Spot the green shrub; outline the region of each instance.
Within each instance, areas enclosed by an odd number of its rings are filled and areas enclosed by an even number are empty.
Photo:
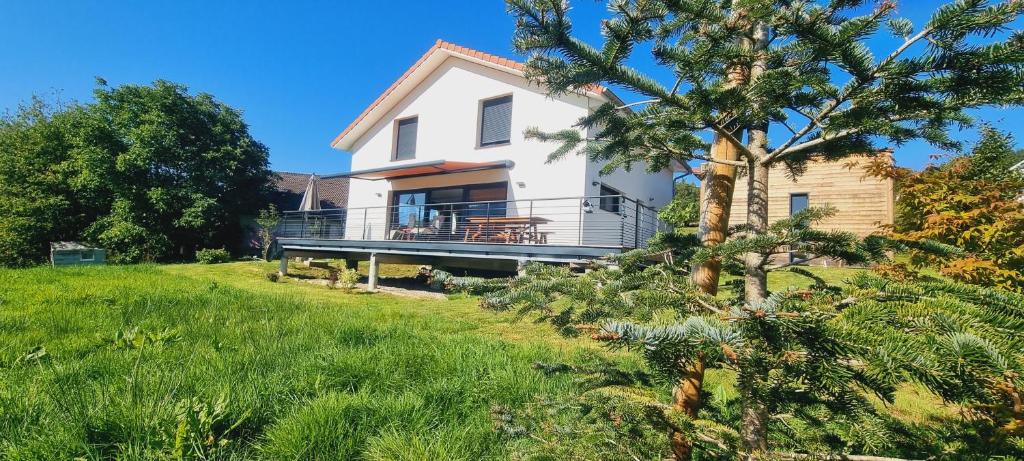
[[[338,272],[338,286],[343,289],[350,290],[354,289],[360,279],[360,275],[356,269],[347,269]]]
[[[202,249],[196,252],[196,261],[203,264],[212,264],[228,262],[231,260],[230,255],[227,250],[222,248],[218,249]]]

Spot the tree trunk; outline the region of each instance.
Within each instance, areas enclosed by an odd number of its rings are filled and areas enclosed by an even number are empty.
[[[728,227],[736,174],[736,166],[719,164],[709,162],[704,165],[705,172],[701,187],[701,213],[698,233],[703,246],[712,246],[725,241]],[[695,268],[693,275],[694,282],[702,291],[711,295],[716,295],[721,269],[721,260],[708,260]],[[735,144],[724,138],[716,135],[711,150],[711,159],[735,161],[739,158],[739,150]],[[738,129],[734,135],[741,135]]]
[[[711,246],[724,242],[727,234],[736,174],[736,166],[719,163],[707,162],[703,167],[706,171],[701,185],[700,212],[700,220],[697,234],[703,246]],[[693,268],[692,278],[696,286],[706,293],[716,295],[721,271],[721,260],[711,259]],[[740,156],[739,146],[716,132],[708,157],[713,160],[737,161]],[[749,75],[749,67],[744,62],[732,62],[726,71],[725,89],[741,86],[747,83]],[[738,23],[747,21],[747,13],[739,4],[738,0],[733,0],[731,6],[732,12],[730,21]],[[743,136],[743,128],[733,123],[728,123],[725,128],[735,139],[740,140]],[[746,39],[737,36],[736,40],[740,44],[746,44]],[[729,118],[730,113],[722,113],[722,119]]]
[[[768,154],[767,150],[769,121],[766,117],[755,121],[748,128],[748,150],[753,158],[748,160],[748,197],[747,222],[750,226],[749,232],[753,235],[763,234],[768,229],[768,192],[769,166],[764,161]],[[743,406],[741,435],[748,460],[756,458],[768,449],[768,430],[769,412],[766,404],[758,398],[758,393],[752,391],[747,393]],[[752,252],[745,255],[745,276],[744,299],[749,304],[758,304],[767,297],[767,271],[761,254]],[[751,47],[755,56],[750,69],[750,83],[755,83],[767,68],[768,25],[758,20],[751,28]],[[753,102],[753,114],[762,113],[756,98]],[[740,383],[740,387],[751,388],[752,383]],[[747,377],[753,381],[753,376]]]
[[[766,407],[762,404],[754,399],[748,399],[743,403],[741,435],[746,451],[745,459],[756,459],[767,451],[768,447],[767,442],[767,429],[768,413]]]
[[[697,418],[701,400],[702,385],[705,371],[705,365],[703,360],[698,358],[695,362],[686,366],[686,372],[673,389],[673,408],[684,413],[693,420]],[[683,433],[673,430],[670,434],[670,442],[673,455],[673,459],[680,461],[690,459],[693,447],[693,440],[689,438]]]
[[[702,245],[709,246],[724,242],[727,234],[736,174],[736,166],[709,162],[704,165],[707,170],[701,184],[700,199],[700,218],[698,232]],[[701,399],[705,363],[699,357],[686,371],[684,376],[673,390],[673,406],[693,419],[697,418]],[[711,295],[717,294],[721,268],[721,260],[709,260],[694,268],[692,275],[695,285],[702,291]],[[739,145],[716,133],[709,155],[712,160],[737,161],[740,155]],[[689,460],[692,454],[693,442],[680,432],[670,434],[672,452],[676,460]],[[726,87],[735,87],[746,83],[748,70],[743,63],[736,62],[727,69]],[[729,123],[726,128],[735,139],[742,139],[743,133],[742,127]],[[733,8],[734,19],[741,20],[747,15],[740,8]],[[732,6],[736,7],[739,2],[734,0]]]
[[[752,160],[748,162],[747,223],[752,234],[762,234],[768,230],[768,167]],[[767,274],[761,254],[752,252],[746,254],[744,258],[745,268],[745,276],[744,299],[748,305],[755,305],[764,300],[768,295],[767,282]],[[751,138],[761,135],[764,131],[756,130],[751,130]]]

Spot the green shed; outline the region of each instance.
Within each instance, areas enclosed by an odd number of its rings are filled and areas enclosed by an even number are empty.
[[[104,264],[106,253],[104,249],[89,247],[77,242],[51,242],[50,246],[51,250],[51,262],[53,266],[88,264]]]

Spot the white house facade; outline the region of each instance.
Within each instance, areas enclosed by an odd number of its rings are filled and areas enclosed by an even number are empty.
[[[341,239],[365,241],[426,242],[449,244],[588,247],[618,250],[640,246],[656,231],[655,210],[671,201],[673,190],[672,171],[647,173],[644,165],[601,176],[601,164],[575,154],[549,163],[548,156],[558,145],[525,138],[524,133],[529,127],[547,131],[565,130],[605,102],[621,103],[608,89],[594,86],[584,93],[551,96],[524,77],[522,64],[438,40],[430,50],[376,100],[331,143],[334,148],[352,153],[351,172],[336,175],[351,179]]]

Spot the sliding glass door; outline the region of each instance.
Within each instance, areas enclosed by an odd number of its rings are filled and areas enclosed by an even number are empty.
[[[454,186],[414,190],[396,191],[392,194],[393,200],[389,219],[391,232],[399,238],[441,240],[454,239],[466,223],[466,218],[473,216],[506,216],[507,182],[496,183]]]

